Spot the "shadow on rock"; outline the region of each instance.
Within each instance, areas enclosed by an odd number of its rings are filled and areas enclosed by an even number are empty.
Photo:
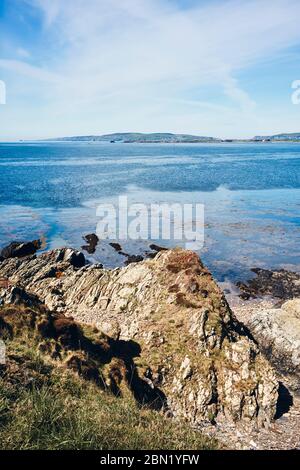
[[[278,399],[276,410],[275,419],[279,419],[280,418],[285,414],[289,412],[289,411],[293,405],[293,397],[290,393],[286,386],[281,382],[279,382],[279,386],[278,393],[279,394]]]
[[[157,410],[166,409],[167,401],[165,394],[150,381],[146,381],[140,377],[133,359],[140,356],[141,352],[141,348],[139,344],[131,340],[127,341],[123,340],[110,340],[112,355],[122,360],[125,366],[125,379],[137,402],[142,406],[147,406],[153,409]]]

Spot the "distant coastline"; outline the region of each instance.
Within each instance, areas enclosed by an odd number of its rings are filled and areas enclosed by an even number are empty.
[[[147,143],[151,144],[158,143],[170,143],[174,144],[179,143],[250,143],[275,142],[292,142],[296,143],[300,142],[300,133],[290,133],[265,136],[256,136],[250,139],[224,139],[213,137],[201,136],[186,134],[160,133],[113,133],[111,134],[98,135],[76,136],[55,138],[38,140],[44,142],[96,142],[119,143]]]

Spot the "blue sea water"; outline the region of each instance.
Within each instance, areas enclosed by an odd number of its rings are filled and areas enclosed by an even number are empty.
[[[99,203],[116,202],[119,195],[128,195],[130,201],[146,203],[162,202],[201,203],[205,204],[205,243],[199,254],[220,281],[249,278],[251,267],[284,268],[300,271],[300,145],[291,143],[237,144],[114,144],[92,143],[45,143],[0,143],[0,247],[15,239],[31,239],[42,236],[46,239],[48,249],[66,245],[80,248],[84,243],[81,237],[85,234],[95,232],[97,223],[96,210]],[[94,261],[101,261],[107,266],[121,265],[126,258],[119,255],[105,242],[100,242],[95,254],[87,257]],[[123,244],[124,250],[131,253],[144,253],[150,242],[136,241]]]

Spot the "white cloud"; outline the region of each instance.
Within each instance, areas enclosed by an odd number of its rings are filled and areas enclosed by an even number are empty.
[[[28,77],[34,80],[44,81],[50,84],[61,84],[63,79],[56,74],[39,67],[33,66],[23,61],[16,60],[0,59],[0,68],[7,70],[19,75]]]
[[[256,104],[238,82],[235,76],[241,71],[271,57],[300,42],[299,16],[300,4],[299,0],[256,0],[248,1],[198,2],[193,8],[181,10],[170,1],[156,0],[26,0],[27,4],[42,11],[48,35],[57,46],[55,57],[43,67],[37,67],[18,61],[0,60],[0,66],[17,73],[29,76],[34,80],[44,80],[48,82],[47,99],[53,99],[48,115],[53,117],[48,133],[65,132],[60,124],[68,119],[74,120],[73,133],[88,125],[91,131],[126,130],[165,130],[202,132],[212,130],[209,122],[215,123],[214,134],[224,134],[232,122],[232,129],[238,131],[241,119],[255,127],[256,117]],[[202,95],[207,88],[223,94],[226,99],[226,106],[222,104],[223,116],[214,109],[215,104],[203,103]]]
[[[17,55],[23,58],[27,59],[31,57],[31,55],[29,51],[21,47],[19,47],[16,52],[17,52]]]

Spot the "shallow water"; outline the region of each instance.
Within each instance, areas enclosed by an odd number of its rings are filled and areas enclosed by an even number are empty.
[[[128,195],[129,201],[149,204],[157,202],[201,203],[205,204],[205,243],[199,254],[220,281],[249,278],[251,267],[287,268],[300,271],[300,144],[201,144],[181,145],[161,144],[43,143],[17,143],[13,144],[0,144],[0,246],[14,239],[32,239],[44,235],[48,248],[67,245],[80,248],[83,244],[82,235],[96,231],[96,209],[99,203],[116,202],[119,195]],[[105,242],[101,242],[91,260],[103,262],[107,266],[121,265],[125,258],[119,255]],[[150,241],[130,241],[122,244],[125,251],[135,254],[147,250]],[[159,241],[165,245],[180,245],[179,241]]]

